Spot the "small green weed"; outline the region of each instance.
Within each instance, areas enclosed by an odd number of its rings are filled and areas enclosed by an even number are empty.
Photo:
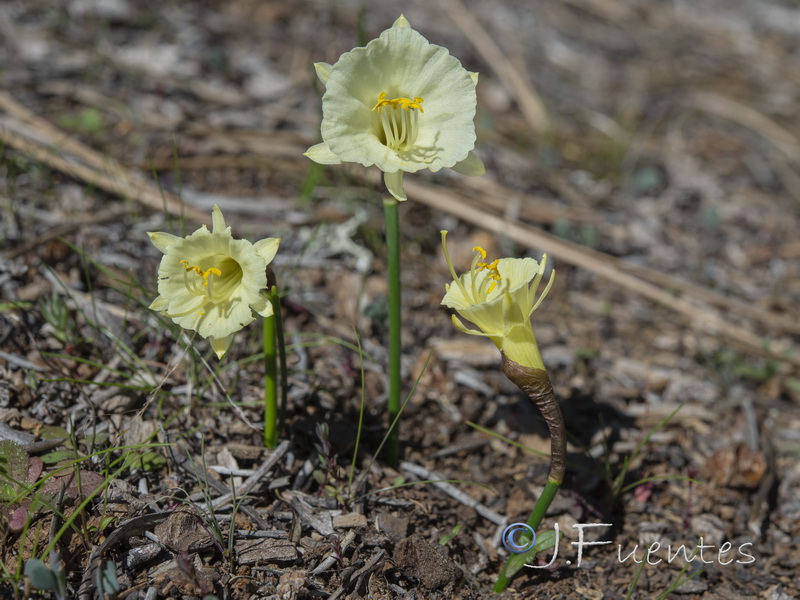
[[[79,134],[90,136],[95,135],[103,131],[106,126],[104,115],[99,109],[92,107],[88,107],[75,112],[66,112],[61,114],[56,117],[56,122],[62,129]]]
[[[678,588],[685,583],[698,576],[706,569],[702,568],[694,571],[686,577],[686,575],[693,563],[694,558],[698,555],[699,546],[694,549],[689,559],[675,578],[670,584],[665,591],[655,597],[655,600],[665,600]],[[625,600],[631,600],[645,567],[649,562],[650,550],[648,547],[642,560],[638,566],[629,585],[628,589],[626,593]]]
[[[444,534],[439,538],[438,542],[440,546],[444,546],[450,543],[463,529],[463,525],[459,524],[454,526],[449,533]]]
[[[52,333],[62,344],[72,343],[76,337],[75,326],[75,321],[72,317],[68,306],[64,297],[53,289],[49,295],[43,295],[39,300],[39,310],[42,317],[53,329]]]
[[[773,360],[745,355],[730,349],[722,349],[708,357],[708,365],[717,371],[723,380],[729,381],[739,379],[745,379],[757,382],[767,381],[779,372],[779,363]]]
[[[608,456],[608,450],[606,454],[605,469],[606,478],[615,498],[646,483],[653,481],[676,480],[684,480],[699,483],[695,480],[686,476],[661,476],[644,478],[625,484],[632,465],[641,454],[653,435],[665,427],[684,405],[682,404],[656,424],[640,441],[632,453],[625,457],[616,475],[612,475],[612,468]]]

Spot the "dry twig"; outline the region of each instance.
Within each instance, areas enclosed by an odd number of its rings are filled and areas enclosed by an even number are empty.
[[[0,140],[32,158],[88,184],[114,194],[137,201],[154,210],[166,210],[169,214],[186,217],[201,222],[207,219],[205,213],[183,203],[181,199],[124,167],[112,157],[100,154],[22,106],[8,93],[0,92],[0,110],[5,111],[5,117],[0,119]]]

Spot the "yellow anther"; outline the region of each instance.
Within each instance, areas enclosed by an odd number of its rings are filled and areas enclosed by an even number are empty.
[[[496,277],[499,278],[499,274],[497,272],[497,268],[499,263],[499,259],[495,259],[494,261],[488,264],[484,262],[482,263],[478,263],[478,265],[484,268],[493,272],[492,277]]]
[[[481,247],[480,246],[476,246],[472,248],[472,251],[476,251],[480,253],[482,261],[486,259],[487,255],[486,251]]]
[[[211,274],[221,276],[222,274],[218,268],[212,267],[206,270],[204,270],[197,266],[190,266],[187,260],[181,260],[180,262],[185,268],[186,272],[194,271],[204,279],[203,287],[207,287],[209,282],[208,279]]]
[[[473,268],[489,270],[486,280],[491,282],[486,291],[487,294],[491,293],[496,287],[498,282],[502,280],[498,270],[499,259],[496,259],[490,263],[485,262],[487,255],[486,251],[481,246],[476,246],[471,249],[479,253],[481,259],[480,262],[476,256]]]
[[[376,104],[372,109],[373,112],[377,109],[380,113],[380,108],[386,104],[390,104],[390,101],[385,100],[386,94],[386,92],[381,92],[379,95],[378,100]]]
[[[409,110],[417,109],[424,114],[424,109],[420,106],[424,101],[424,99],[420,97],[416,97],[412,100],[408,98],[400,97],[392,99],[386,99],[386,92],[381,92],[379,95],[378,100],[372,111],[377,110],[380,114],[380,109],[385,106],[389,105],[395,108],[399,108]]]

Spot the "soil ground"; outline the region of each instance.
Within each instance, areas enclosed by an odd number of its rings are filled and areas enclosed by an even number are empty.
[[[549,439],[536,407],[502,376],[493,344],[455,331],[440,298],[450,277],[439,246],[439,231],[446,228],[455,264],[466,269],[477,244],[493,256],[547,256],[558,278],[532,320],[569,432],[567,478],[541,528],[565,533],[552,565],[524,569],[504,598],[798,598],[800,557],[800,326],[797,319],[800,296],[800,10],[793,2],[608,0],[404,2],[401,9],[415,28],[480,74],[476,148],[488,175],[469,179],[447,171],[406,176],[409,201],[401,205],[405,389],[418,382],[401,420],[404,460],[396,470],[374,458],[386,429],[386,271],[380,179],[373,169],[315,166],[301,154],[319,139],[321,88],[311,68],[375,37],[398,17],[397,7],[344,0],[255,1],[11,0],[0,4],[0,419],[0,437],[27,444],[21,459],[6,442],[6,469],[39,486],[35,495],[4,484],[1,598],[28,598],[23,564],[55,541],[70,597],[91,597],[96,569],[114,565],[124,598],[486,598],[507,555],[499,539],[504,523],[524,521],[547,478]],[[239,238],[282,237],[274,268],[281,291],[288,352],[289,403],[282,445],[269,453],[261,444],[263,373],[257,324],[240,333],[224,361],[151,310],[160,255],[145,232],[191,233],[217,203]],[[362,397],[365,429],[351,472]],[[582,524],[587,541],[607,542],[577,549]],[[449,480],[453,488],[414,481]]]

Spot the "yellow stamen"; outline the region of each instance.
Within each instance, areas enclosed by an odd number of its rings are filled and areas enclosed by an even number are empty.
[[[386,92],[381,92],[379,95],[378,100],[372,111],[377,110],[380,114],[380,109],[385,106],[391,106],[394,108],[399,108],[409,110],[417,109],[424,114],[424,110],[420,105],[425,101],[420,97],[416,97],[412,100],[407,98],[401,97],[390,99],[386,99]]]
[[[372,111],[377,111],[379,124],[379,128],[376,132],[379,136],[380,142],[395,151],[404,151],[413,147],[417,140],[419,114],[425,111],[421,107],[424,98],[418,97],[411,99],[402,97],[394,98],[387,98],[386,92],[381,92]],[[392,110],[380,110],[387,107]]]
[[[476,246],[472,248],[472,251],[476,251],[480,253],[482,261],[486,259],[487,255],[486,251],[481,247],[480,246]]]
[[[502,279],[498,270],[499,259],[496,259],[490,263],[485,262],[487,255],[486,251],[481,246],[476,246],[471,249],[477,252],[480,254],[481,261],[476,259],[474,263],[473,269],[484,269],[490,271],[485,281],[492,281],[486,292],[487,295],[493,291],[496,287],[498,282]]]
[[[217,276],[221,276],[222,274],[218,268],[212,267],[206,270],[204,270],[197,266],[190,266],[187,260],[181,260],[180,262],[185,268],[186,272],[194,271],[204,279],[203,287],[208,287],[209,281],[209,277],[212,273]]]
[[[454,281],[458,286],[465,298],[469,295],[466,288],[457,274],[454,267],[447,247],[446,240],[447,230],[440,230],[442,247],[446,262]]]

